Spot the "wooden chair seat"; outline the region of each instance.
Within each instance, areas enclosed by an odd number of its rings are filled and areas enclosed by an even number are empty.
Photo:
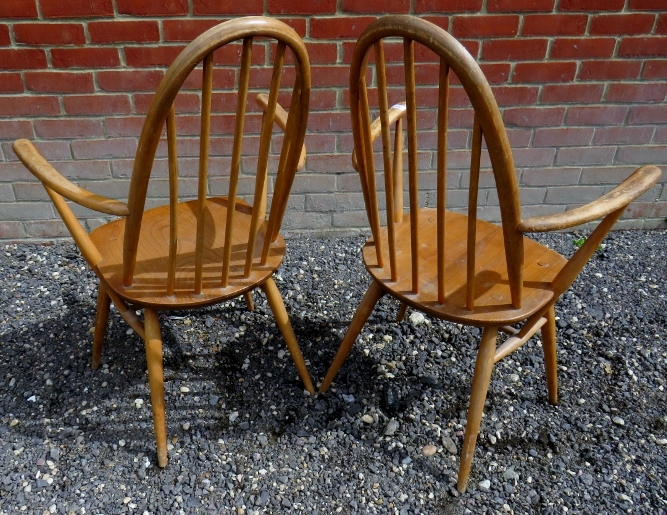
[[[194,293],[196,229],[197,221],[197,201],[179,203],[177,207],[180,234],[185,235],[178,238],[179,248],[173,296],[167,293],[167,278],[164,267],[168,261],[170,236],[169,225],[169,206],[162,206],[146,211],[143,216],[133,283],[130,287],[123,287],[123,244],[126,222],[125,218],[102,226],[91,232],[90,236],[103,257],[97,267],[107,285],[127,301],[143,306],[178,309],[188,309],[220,302],[240,295],[255,288],[269,278],[280,265],[285,253],[285,243],[280,235],[272,244],[265,264],[260,264],[265,234],[265,225],[261,226],[256,237],[254,251],[254,264],[248,276],[244,278],[244,269],[252,212],[251,206],[238,200],[236,204],[229,279],[227,287],[221,287],[221,275],[227,214],[227,198],[208,198],[205,221],[202,280],[202,291],[198,294]]]
[[[523,303],[519,309],[512,307],[507,267],[503,258],[505,254],[502,227],[477,219],[476,263],[480,270],[475,279],[474,309],[466,309],[467,263],[466,235],[468,228],[468,217],[447,210],[446,215],[445,252],[446,291],[444,304],[438,304],[437,277],[437,238],[421,238],[420,244],[419,276],[421,280],[419,293],[412,293],[410,268],[411,228],[409,216],[395,226],[397,267],[401,271],[396,282],[391,282],[391,271],[388,261],[385,267],[378,268],[375,247],[371,237],[363,248],[363,259],[368,271],[389,293],[407,304],[428,314],[454,322],[479,326],[510,324],[524,320],[550,302],[553,297],[551,282],[567,261],[562,255],[524,236],[524,249],[527,265],[524,269]],[[419,232],[423,234],[435,234],[437,222],[437,209],[421,209],[419,217]],[[388,248],[387,227],[382,227],[380,233],[385,248]]]

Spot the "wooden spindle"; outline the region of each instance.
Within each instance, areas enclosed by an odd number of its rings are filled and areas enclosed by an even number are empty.
[[[241,158],[242,145],[244,125],[252,50],[252,38],[248,37],[243,39],[243,48],[242,52],[237,104],[230,176],[225,233],[225,239],[223,251],[223,263],[221,285],[224,288],[228,286],[231,257],[233,242],[233,228],[235,213],[237,189]]]
[[[403,118],[401,117],[396,120],[395,130],[394,149],[392,173],[393,177],[394,204],[393,208],[394,214],[394,221],[398,223],[402,222],[404,206],[403,183]]]
[[[210,137],[210,125],[213,65],[213,54],[209,53],[203,60],[203,75],[201,121],[200,147],[197,213],[197,221],[195,255],[195,281],[194,290],[196,294],[200,294],[202,290],[203,266],[203,253],[205,218],[206,208],[208,166]]]
[[[390,133],[388,114],[387,85],[385,70],[385,61],[382,41],[380,40],[374,44],[378,89],[383,155],[387,227],[391,281],[394,282],[398,280],[398,276],[396,258],[396,254],[394,218],[392,211],[394,204],[394,180],[392,167]]]
[[[446,218],[446,166],[449,86],[448,76],[449,68],[444,58],[440,60],[438,111],[437,162],[437,257],[438,291],[438,304],[445,304],[445,254]]]
[[[244,277],[249,277],[252,267],[256,236],[259,220],[264,218],[266,213],[267,182],[268,160],[273,125],[284,59],[285,43],[280,41],[277,46],[268,101],[268,108],[263,114],[259,148],[253,207],[247,248],[247,252],[244,270]]]
[[[169,174],[170,214],[170,229],[169,252],[167,283],[167,295],[173,295],[175,287],[176,255],[177,253],[178,221],[177,207],[178,201],[178,162],[176,133],[175,110],[173,103],[168,113],[167,120],[167,132],[168,152]]]
[[[474,116],[471,161],[469,189],[468,216],[467,249],[467,277],[466,300],[466,306],[468,310],[474,310],[475,278],[475,255],[478,195],[481,153],[482,135],[482,129],[477,115]]]
[[[404,57],[407,117],[408,135],[408,157],[410,220],[411,226],[411,253],[412,275],[412,293],[419,294],[419,220],[417,150],[417,129],[415,92],[414,41],[406,38],[404,42]]]

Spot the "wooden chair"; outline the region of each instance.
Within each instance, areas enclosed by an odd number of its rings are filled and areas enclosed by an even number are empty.
[[[25,140],[15,141],[14,150],[26,167],[41,181],[83,255],[100,280],[93,348],[92,367],[98,368],[111,300],[115,304],[123,318],[145,341],[158,460],[160,467],[167,464],[162,348],[158,310],[181,310],[216,304],[244,294],[252,310],[251,291],[258,287],[263,289],[306,390],[315,393],[281,297],[272,276],[284,257],[285,244],[279,232],[295,173],[305,157],[304,138],[308,113],[310,86],[309,60],[304,44],[295,31],[280,21],[259,17],[229,20],[206,31],[185,48],[167,71],[153,99],[142,130],[135,159],[127,204],[91,193],[71,183],[48,164],[31,143]],[[242,45],[228,197],[207,198],[214,62],[214,50],[241,40]],[[253,44],[256,39],[268,50],[275,50],[269,93],[257,96],[263,110],[253,204],[246,202],[237,196]],[[194,82],[203,74],[198,189],[198,199],[179,203],[175,97],[190,73]],[[170,196],[168,205],[144,211],[148,185],[156,151],[166,123]],[[270,210],[267,218],[267,168],[274,120],[285,131]],[[63,198],[100,212],[122,217],[87,234]],[[289,76],[283,68],[287,47],[292,52],[295,76],[288,115],[277,103],[282,77]],[[143,324],[134,312],[141,307],[145,311]]]
[[[652,165],[639,168],[619,186],[590,204],[557,214],[522,220],[513,159],[502,118],[491,90],[479,66],[461,44],[442,29],[426,21],[408,16],[388,16],[375,21],[362,33],[354,49],[350,77],[350,102],[355,151],[353,161],[359,173],[372,235],[363,248],[363,260],[373,280],[355,314],[319,391],[326,392],[378,300],[387,294],[400,299],[402,315],[408,306],[447,321],[484,328],[477,357],[457,484],[458,491],[465,492],[493,364],[515,350],[541,329],[549,399],[554,404],[558,402],[554,303],[570,285],[628,204],[655,184],[662,172]],[[437,188],[435,208],[419,207],[417,147],[418,140],[415,77],[415,48],[418,44],[431,50],[439,60],[437,108]],[[468,209],[467,216],[446,209],[446,158],[450,74],[455,73],[474,109]],[[603,220],[570,260],[523,235],[527,233],[566,229],[598,219]],[[482,138],[486,141],[499,199],[502,227],[476,219]],[[406,104],[389,107],[383,39],[401,37],[403,50],[404,92]],[[380,135],[382,139],[384,176],[384,201],[387,208],[386,223],[381,223],[372,141]],[[366,80],[369,55],[372,48],[375,61],[379,118],[371,125]],[[402,200],[402,117],[407,117],[407,153],[409,185],[409,213],[404,218]],[[495,347],[499,330],[511,335],[502,345]],[[394,154],[391,150],[390,125],[396,124]],[[391,55],[394,60],[399,52],[394,44]],[[510,325],[524,322],[518,331]]]

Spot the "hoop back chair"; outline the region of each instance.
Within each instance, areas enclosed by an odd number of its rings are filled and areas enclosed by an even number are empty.
[[[408,16],[387,16],[372,23],[360,36],[353,53],[350,76],[350,98],[354,145],[353,163],[358,170],[372,234],[363,249],[363,260],[372,280],[319,390],[326,392],[378,300],[387,294],[401,301],[400,318],[408,306],[447,321],[484,328],[477,355],[457,485],[458,491],[465,492],[493,364],[521,346],[541,328],[549,399],[553,404],[558,402],[554,303],[567,289],[629,203],[650,188],[661,175],[659,168],[642,166],[616,188],[590,204],[562,213],[522,220],[514,165],[508,138],[495,98],[480,68],[465,48],[444,30],[427,21]],[[418,44],[433,51],[439,60],[437,107],[437,187],[435,208],[419,207],[417,104],[419,91],[415,86],[415,48]],[[467,216],[446,209],[447,134],[450,75],[457,76],[474,110]],[[566,229],[598,219],[604,219],[570,260],[523,235],[527,233]],[[477,199],[483,138],[487,146],[500,205],[501,226],[477,219]],[[385,52],[383,42],[387,38],[402,39],[405,103],[389,108]],[[371,123],[366,71],[372,49],[375,63],[379,119]],[[404,216],[402,179],[403,169],[402,118],[407,118],[408,212]],[[381,137],[384,192],[378,191],[372,141]],[[495,347],[499,329],[511,335],[502,345]],[[380,203],[386,205],[386,221],[381,223]],[[392,154],[390,129],[393,124],[395,140]],[[510,326],[523,321],[520,330]]]
[[[155,95],[143,126],[134,163],[127,204],[91,193],[71,183],[46,162],[31,143],[25,140],[16,141],[13,148],[27,168],[40,179],[84,257],[99,279],[96,325],[94,337],[92,367],[98,368],[111,300],[115,304],[123,318],[145,341],[158,460],[160,467],[167,464],[162,347],[157,311],[194,308],[218,303],[244,294],[252,310],[252,290],[259,287],[263,290],[306,389],[315,392],[279,292],[272,276],[284,257],[285,244],[279,232],[295,173],[305,157],[304,138],[309,105],[310,83],[309,59],[304,44],[295,31],[280,21],[259,17],[249,17],[225,22],[203,33],[183,50],[167,71]],[[214,66],[214,51],[237,41],[242,41],[228,196],[214,198],[207,195],[208,182]],[[257,99],[263,111],[252,205],[239,197],[238,190],[247,99],[250,81],[253,42],[256,38],[276,45],[268,95],[260,94]],[[180,88],[191,73],[202,74],[201,117],[197,199],[179,203],[175,99]],[[165,125],[168,153],[170,204],[144,211],[147,190],[157,148]],[[63,198],[101,212],[122,217],[87,234]],[[274,120],[285,131],[270,209],[267,217],[268,165]],[[293,56],[294,78],[288,115],[277,102],[283,76],[288,76],[283,68],[287,47]],[[145,311],[143,324],[134,312],[140,307]]]

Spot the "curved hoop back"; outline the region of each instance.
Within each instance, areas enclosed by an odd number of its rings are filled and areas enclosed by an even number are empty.
[[[181,52],[167,71],[160,84],[148,111],[139,141],[132,174],[128,202],[129,213],[123,245],[123,283],[126,287],[132,284],[140,232],[148,185],[159,141],[166,122],[169,152],[170,190],[173,205],[178,192],[174,185],[177,175],[175,129],[173,104],[179,90],[192,71],[203,61],[202,120],[202,132],[200,136],[199,193],[199,210],[203,213],[206,200],[206,181],[208,161],[213,60],[212,55],[215,50],[235,41],[243,41],[243,53],[238,81],[239,99],[236,113],[228,212],[233,213],[236,199],[236,181],[238,176],[248,80],[253,38],[268,38],[278,41],[268,105],[262,124],[262,135],[260,143],[260,163],[264,157],[263,172],[258,165],[258,185],[260,172],[264,174],[264,185],[271,130],[275,113],[285,48],[291,48],[294,58],[295,78],[271,207],[263,252],[263,261],[268,253],[269,245],[277,238],[305,136],[311,82],[309,60],[304,43],[294,30],[280,21],[262,17],[247,17],[221,23],[200,35]],[[226,246],[226,252],[231,252],[231,244]],[[174,247],[176,238],[171,238]],[[223,287],[226,280],[223,272]],[[228,222],[227,231],[231,230]]]
[[[482,134],[486,142],[498,193],[503,229],[505,252],[513,305],[520,308],[523,267],[523,239],[517,228],[521,220],[517,183],[510,145],[501,115],[490,87],[481,69],[465,48],[446,31],[425,20],[405,15],[391,15],[376,20],[359,37],[352,57],[350,77],[350,100],[355,152],[367,211],[376,248],[378,265],[383,266],[383,251],[381,247],[379,210],[376,195],[370,115],[366,81],[367,66],[371,47],[374,51],[385,167],[386,205],[396,205],[394,196],[402,193],[392,191],[390,174],[391,162],[388,154],[390,113],[388,107],[383,38],[403,38],[410,201],[410,215],[412,227],[418,227],[417,137],[416,118],[414,43],[418,43],[432,50],[440,59],[437,127],[438,131],[437,167],[438,171],[438,238],[444,243],[445,184],[447,137],[447,117],[449,93],[449,70],[453,71],[461,83],[473,107],[475,115],[473,132],[469,213],[474,222],[476,215],[477,191]],[[413,294],[419,290],[418,266],[418,234],[414,228],[411,232],[412,246]],[[393,217],[387,217],[388,241],[391,248],[393,239]],[[468,234],[469,246],[472,240],[472,261],[474,269],[474,250],[475,238],[474,231]],[[439,278],[440,302],[444,302],[444,279]],[[438,260],[442,259],[441,271],[444,267],[444,248],[439,244]],[[394,275],[393,255],[390,247],[390,264]]]

